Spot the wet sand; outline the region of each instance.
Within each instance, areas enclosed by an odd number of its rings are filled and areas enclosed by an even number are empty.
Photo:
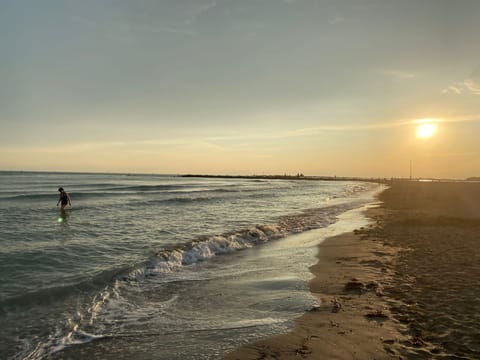
[[[374,222],[371,226],[329,239],[319,245],[319,263],[310,269],[315,276],[310,285],[311,291],[318,297],[320,305],[297,319],[295,328],[292,332],[246,346],[226,355],[226,359],[480,359],[480,183],[398,182],[394,183],[378,197],[383,204],[367,212]]]

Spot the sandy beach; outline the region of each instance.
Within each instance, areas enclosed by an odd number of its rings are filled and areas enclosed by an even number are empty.
[[[425,359],[480,359],[480,314],[480,249],[478,245],[480,230],[480,183],[414,182],[398,181],[380,195],[378,207],[369,210],[368,215],[372,220],[371,226],[329,239],[319,245],[318,263],[310,269],[315,277],[310,284],[311,291],[319,299],[319,306],[308,311],[296,321],[296,326],[292,332],[243,347],[227,355],[226,359]]]

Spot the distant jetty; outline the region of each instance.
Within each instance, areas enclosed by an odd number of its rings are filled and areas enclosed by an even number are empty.
[[[372,178],[350,177],[324,176],[306,176],[302,174],[292,175],[225,175],[218,175],[196,174],[184,174],[178,176],[182,177],[189,178],[209,178],[232,179],[249,179],[272,180],[298,180],[321,181],[360,181],[367,182],[384,183],[388,183],[390,180],[383,178]]]

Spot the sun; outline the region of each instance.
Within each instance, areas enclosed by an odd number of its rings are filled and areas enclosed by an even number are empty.
[[[435,135],[435,134],[437,130],[437,125],[434,123],[430,122],[430,123],[426,122],[422,122],[417,126],[416,130],[416,134],[417,138],[422,139],[428,139]]]

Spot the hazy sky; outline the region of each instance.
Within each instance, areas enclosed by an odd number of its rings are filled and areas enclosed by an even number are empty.
[[[277,174],[302,172],[308,175],[368,176],[408,176],[411,159],[415,176],[461,178],[480,175],[480,45],[480,1],[476,0],[330,0],[77,0],[0,0],[0,169],[180,173]],[[425,140],[415,138],[415,119],[437,118],[437,134]]]

